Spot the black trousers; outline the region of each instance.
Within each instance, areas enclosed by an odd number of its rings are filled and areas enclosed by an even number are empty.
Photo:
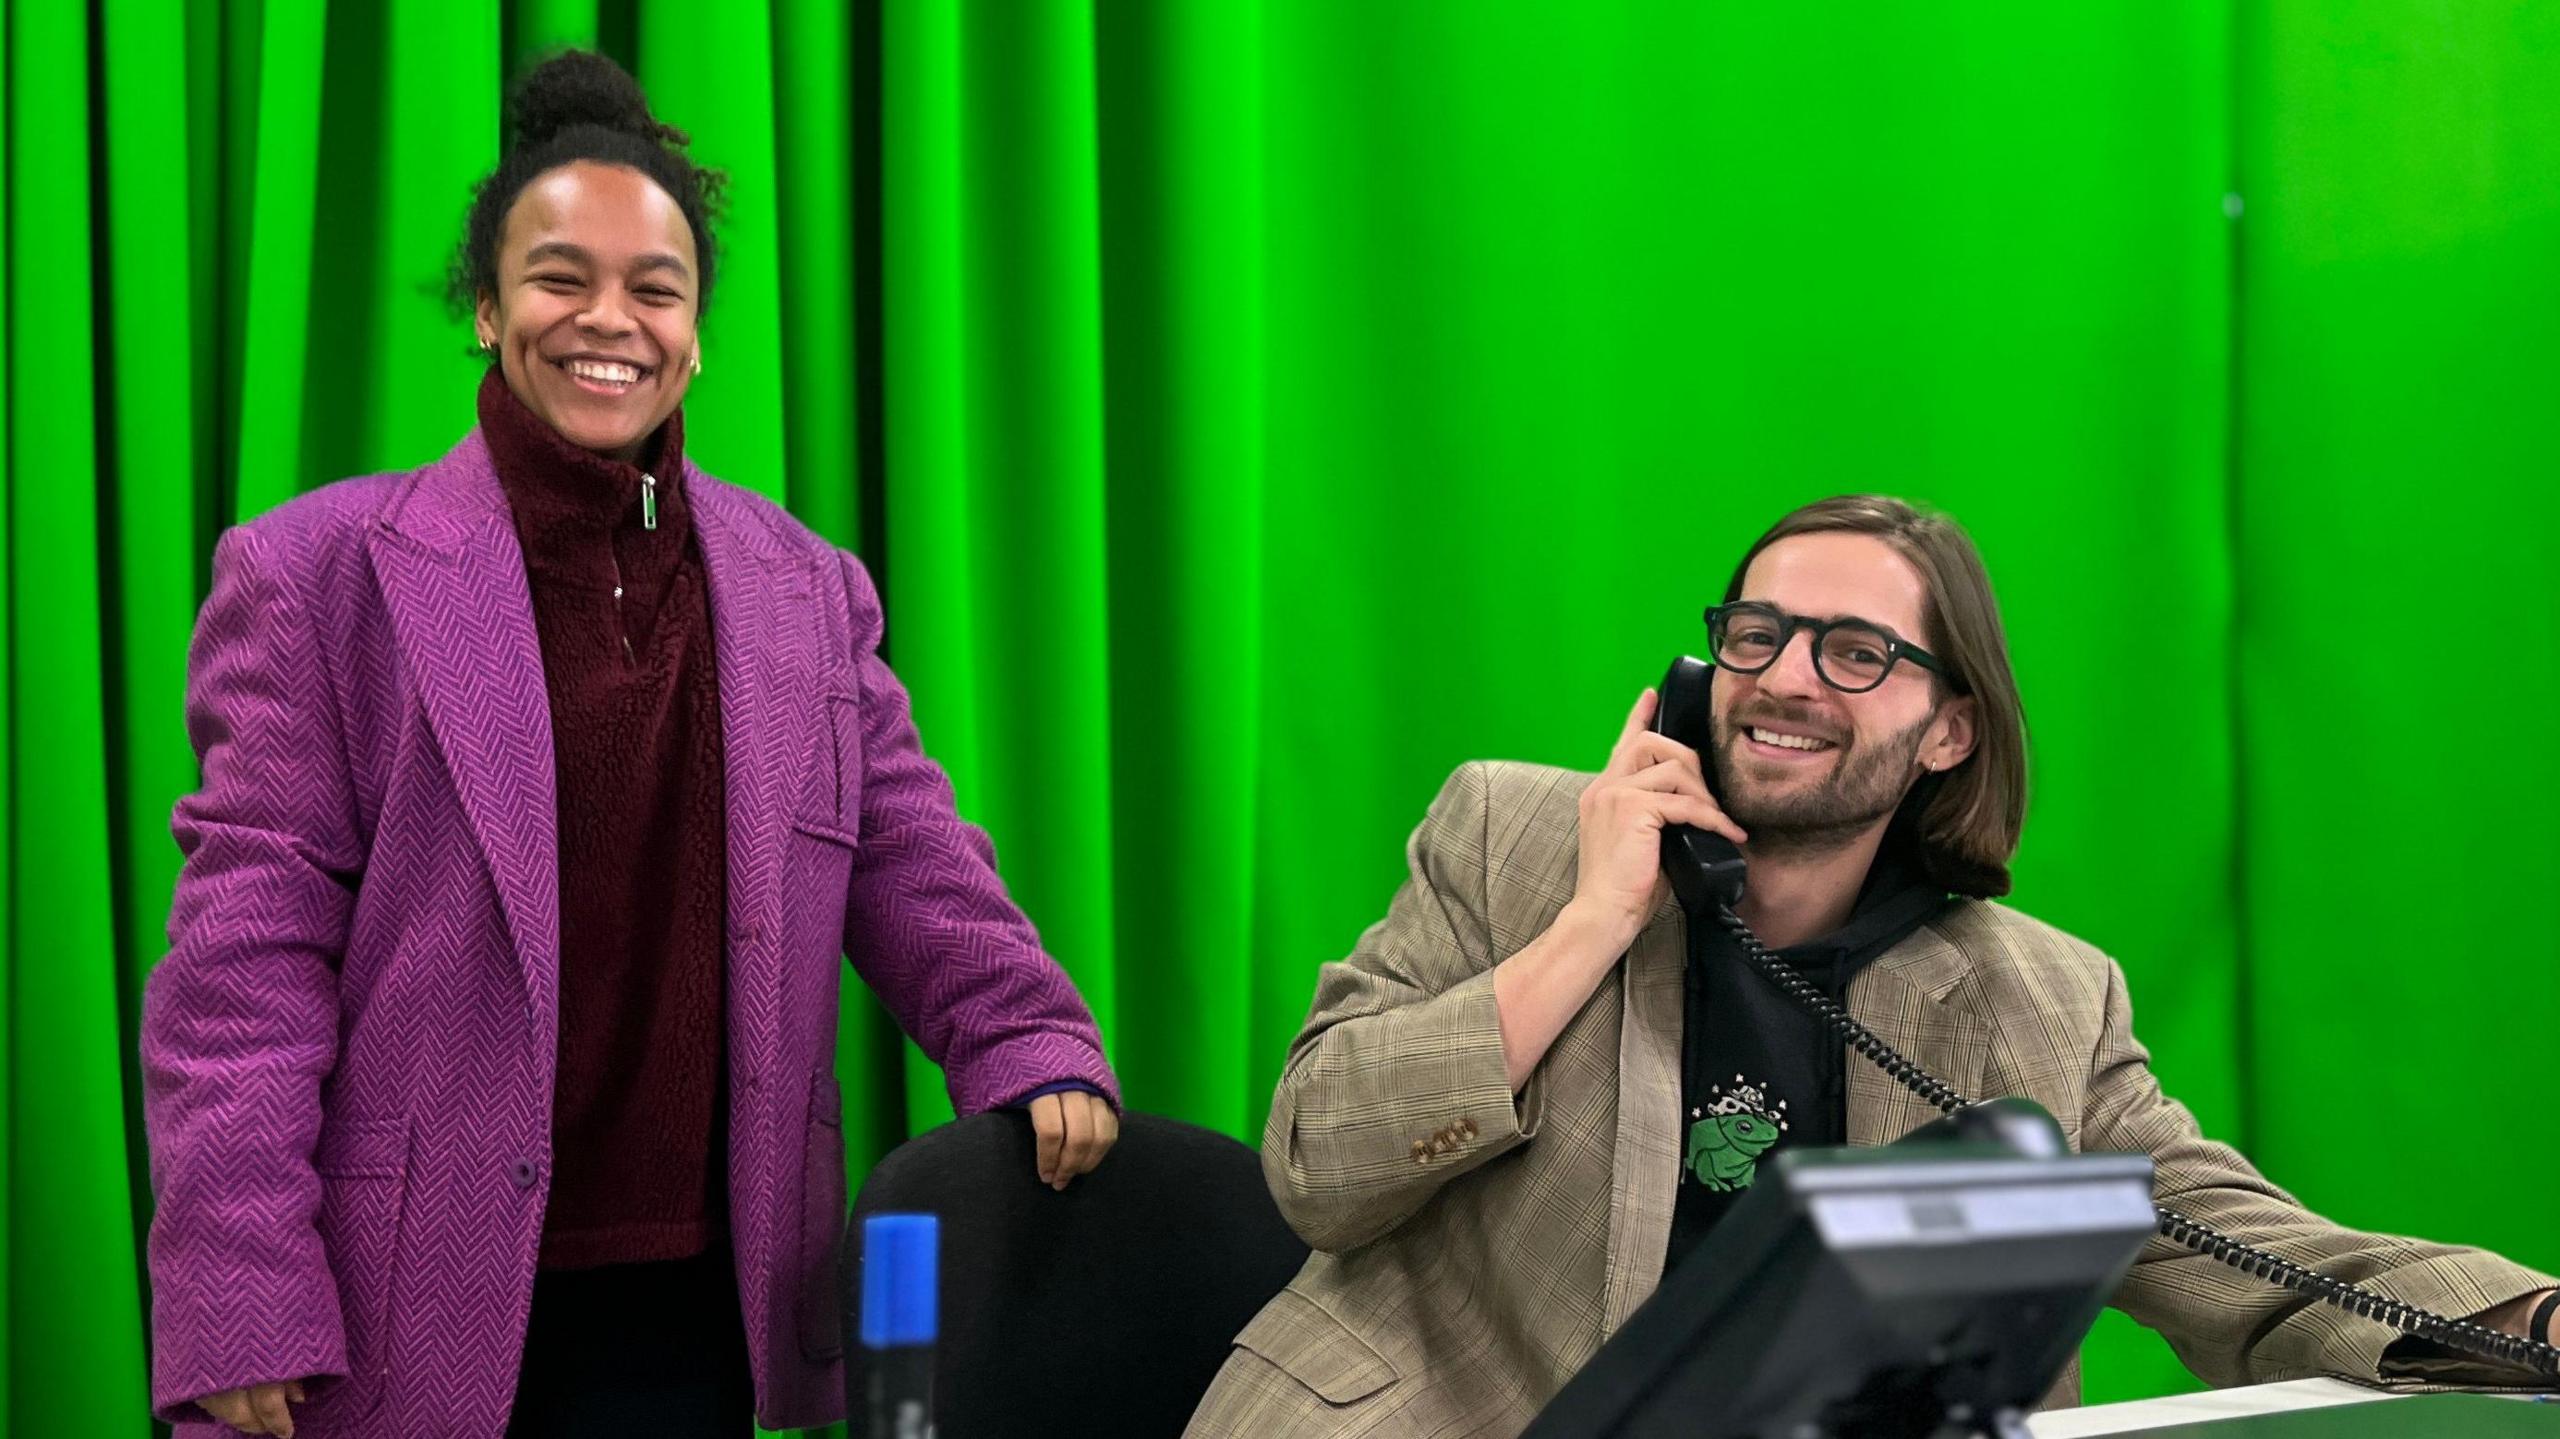
[[[643,1435],[677,1439],[746,1439],[754,1433],[752,1380],[730,1249],[720,1242],[704,1255],[682,1260],[538,1272],[509,1434],[527,1439],[581,1439]]]

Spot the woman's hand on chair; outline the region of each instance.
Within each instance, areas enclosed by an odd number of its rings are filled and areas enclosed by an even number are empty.
[[[1119,1127],[1116,1112],[1098,1095],[1087,1091],[1075,1090],[1039,1096],[1028,1106],[1035,1132],[1035,1165],[1040,1182],[1062,1191],[1070,1180],[1093,1169],[1116,1141]]]
[[[299,1382],[275,1382],[225,1390],[200,1398],[196,1403],[223,1423],[245,1434],[282,1436],[287,1439],[295,1432],[288,1404],[305,1402],[304,1386]]]

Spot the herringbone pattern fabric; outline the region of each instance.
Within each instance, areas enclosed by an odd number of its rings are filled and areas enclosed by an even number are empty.
[[[1515,1434],[1652,1291],[1662,1275],[1680,1160],[1677,1113],[1686,917],[1668,900],[1554,1045],[1515,1102],[1508,1087],[1489,971],[1545,930],[1573,893],[1578,855],[1577,798],[1592,776],[1525,764],[1468,764],[1447,783],[1407,848],[1412,877],[1348,959],[1322,968],[1311,1014],[1294,1047],[1264,1134],[1264,1171],[1290,1223],[1320,1252],[1243,1333],[1188,1431],[1195,1436],[1495,1436]],[[1971,1096],[2027,1095],[2054,1113],[2078,1147],[2152,1153],[2160,1198],[2233,1235],[2402,1299],[2465,1315],[2554,1282],[2482,1252],[2347,1231],[2307,1212],[2161,1093],[2133,1032],[2121,971],[2094,947],[2000,905],[1967,901],[1890,950],[1852,980],[1848,1007],[1881,1038]],[[2166,1335],[2197,1373],[2219,1384],[2332,1372],[2372,1379],[2388,1330],[2323,1307],[2298,1308],[2287,1292],[2161,1241],[2150,1246],[2117,1297],[2117,1306]],[[1852,1143],[1889,1142],[1935,1112],[1853,1056],[1847,1102]],[[2052,1401],[2076,1398],[2076,1374],[2066,1374]]]
[[[187,857],[171,913],[171,944],[146,993],[142,1061],[158,1208],[151,1236],[156,1407],[190,1436],[216,1432],[186,1400],[249,1382],[327,1375],[297,1419],[306,1436],[497,1436],[505,1429],[546,1197],[558,991],[557,853],[549,721],[523,563],[486,451],[475,432],[433,467],[328,486],[224,537],[193,651],[188,721],[205,785],[179,805],[173,828]],[[831,1071],[840,956],[845,953],[939,1064],[963,1113],[989,1108],[1049,1080],[1079,1078],[1117,1096],[1087,1010],[998,882],[985,836],[957,818],[943,773],[921,752],[902,687],[878,658],[880,606],[864,571],[763,500],[687,468],[710,583],[728,777],[729,1200],[760,1415],[774,1427],[823,1422],[842,1408],[833,1282],[843,1204],[840,1117]]]

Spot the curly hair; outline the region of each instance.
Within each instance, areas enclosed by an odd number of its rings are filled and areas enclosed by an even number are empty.
[[[637,81],[610,58],[590,51],[570,50],[558,53],[523,75],[508,93],[502,118],[504,149],[499,165],[475,188],[462,242],[448,277],[448,297],[465,310],[497,287],[497,251],[507,216],[528,183],[562,164],[587,161],[633,168],[671,196],[688,223],[697,252],[697,312],[707,312],[717,266],[711,224],[727,179],[721,171],[696,165],[684,152],[690,137],[653,117]]]

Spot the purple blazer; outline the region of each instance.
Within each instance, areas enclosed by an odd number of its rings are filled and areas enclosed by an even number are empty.
[[[157,1210],[150,1230],[155,1408],[187,1437],[224,1432],[188,1400],[235,1385],[325,1375],[296,1418],[303,1436],[501,1436],[513,1396],[548,1188],[558,994],[558,886],[553,753],[543,672],[520,545],[485,445],[476,430],[435,465],[333,484],[224,535],[192,651],[187,721],[205,777],[173,819],[185,860],[170,918],[171,950],[149,979],[140,1049]],[[867,572],[773,505],[685,466],[709,584],[726,761],[729,1218],[760,1419],[774,1428],[829,1422],[842,1411],[836,1264],[844,1207],[840,1102],[832,1068],[842,954],[938,1064],[961,1113],[994,1108],[1050,1080],[1081,1079],[1118,1098],[1088,1010],[999,882],[986,836],[957,817],[948,780],[920,750],[904,690],[877,655],[883,617]]]

